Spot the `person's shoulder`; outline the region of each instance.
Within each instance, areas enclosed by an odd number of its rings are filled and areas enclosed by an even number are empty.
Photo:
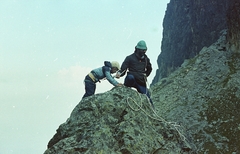
[[[148,56],[145,54],[145,58],[149,60],[150,60]]]
[[[110,71],[111,69],[111,67],[107,66],[103,66],[102,69],[104,71]]]
[[[133,53],[129,55],[125,58],[131,58],[135,57],[135,54]]]
[[[135,56],[135,53],[133,53],[128,56]]]
[[[145,58],[148,64],[149,62],[151,65],[150,59],[146,56]]]

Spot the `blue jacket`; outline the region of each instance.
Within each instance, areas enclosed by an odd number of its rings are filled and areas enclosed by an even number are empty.
[[[104,65],[105,66],[97,68],[91,71],[91,74],[92,72],[94,76],[97,81],[101,81],[99,80],[106,78],[112,85],[117,86],[115,85],[119,84],[112,76],[110,70],[111,72],[111,67],[112,67],[111,63],[107,61],[106,62],[105,60]]]

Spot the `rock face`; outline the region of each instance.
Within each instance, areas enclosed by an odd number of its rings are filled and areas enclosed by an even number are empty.
[[[124,87],[117,87],[105,93],[94,95],[83,100],[75,107],[67,121],[59,126],[57,132],[49,142],[48,147],[44,154],[52,154],[109,153],[129,154],[142,153],[164,154],[189,153],[226,153],[235,154],[240,153],[240,111],[240,53],[229,51],[229,47],[226,40],[226,31],[222,31],[223,34],[217,42],[208,47],[204,47],[194,58],[187,60],[176,70],[167,77],[162,79],[152,87],[152,99],[156,108],[156,112],[150,107],[149,102],[146,96],[138,93],[134,90]]]
[[[239,0],[231,0],[234,2],[232,3],[231,3],[229,8],[230,8],[227,15],[228,33],[228,37],[229,47],[231,51],[236,52],[240,52],[240,4]]]
[[[122,153],[126,154],[137,153],[155,153],[153,152],[167,153],[170,151],[173,153],[179,153],[182,151],[189,151],[190,149],[187,142],[182,140],[174,128],[161,122],[160,118],[155,116],[146,96],[138,93],[134,90],[124,87],[119,87],[105,93],[96,95],[83,100],[76,106],[68,120],[58,128],[57,132],[50,141],[47,149],[44,154],[67,154],[87,153],[91,154],[96,153]]]
[[[153,95],[153,100],[160,103],[160,109],[158,114],[166,119],[178,122],[182,124],[190,135],[197,149],[197,153],[228,153],[233,154],[240,153],[240,145],[239,147],[240,139],[240,114],[239,110],[240,106],[240,53],[230,52],[226,43],[226,35],[223,35],[218,41],[208,48],[204,47],[197,56],[189,60],[185,60],[181,67],[175,71],[167,78],[165,78],[155,85],[153,91],[159,95]]]
[[[230,4],[234,4],[233,0],[171,0],[167,7],[163,23],[163,36],[161,48],[161,52],[159,56],[157,61],[158,67],[156,74],[151,84],[157,83],[161,79],[167,77],[171,73],[177,68],[181,66],[185,59],[193,58],[205,46],[209,46],[213,43],[219,38],[220,34],[219,32],[227,28],[227,14]]]

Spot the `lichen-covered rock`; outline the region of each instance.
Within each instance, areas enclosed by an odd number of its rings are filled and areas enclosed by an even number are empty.
[[[160,118],[155,115],[151,106],[146,96],[141,94],[129,88],[123,87],[120,87],[114,88],[112,90],[102,94],[98,94],[84,99],[78,104],[72,112],[70,118],[58,128],[57,132],[48,144],[48,149],[44,152],[47,154],[86,153],[155,153],[178,153],[186,151],[191,151],[191,148],[187,141],[182,139],[174,127],[162,122]]]
[[[176,69],[181,66],[185,59],[192,58],[198,54],[201,49],[205,46],[209,46],[216,41],[219,37],[222,30],[227,28],[229,24],[227,24],[228,19],[227,18],[228,10],[231,10],[230,6],[235,4],[234,0],[174,0],[170,0],[170,2],[167,7],[167,8],[163,22],[163,37],[161,45],[161,52],[157,59],[158,67],[152,84],[156,83],[163,78],[167,77],[169,75]],[[238,22],[233,21],[230,25],[235,25],[239,29]],[[236,12],[232,14],[236,16]],[[231,17],[233,16],[231,13]]]
[[[117,87],[105,93],[95,95],[84,99],[74,108],[69,119],[58,128],[57,132],[48,144],[48,148],[44,154],[49,154],[108,153],[130,154],[141,153],[167,154],[188,153],[226,153],[235,154],[240,153],[240,111],[240,54],[235,52],[230,52],[228,46],[226,39],[226,31],[222,31],[223,34],[218,41],[209,47],[204,47],[197,56],[184,62],[180,68],[175,71],[167,78],[163,79],[152,87],[152,98],[156,111],[153,110],[146,96],[132,89],[125,87]]]
[[[161,119],[155,115],[151,106],[146,96],[138,93],[134,90],[124,87],[119,87],[105,93],[92,96],[84,99],[76,106],[68,120],[58,128],[57,132],[48,144],[48,149],[44,152],[46,154],[86,153],[162,153],[164,152],[169,153],[179,153],[185,151],[190,151],[191,149],[186,141],[182,140],[181,137],[174,128],[161,122]]]
[[[196,148],[198,153],[240,153],[240,103],[240,54],[228,50],[226,38],[226,31],[223,31],[223,34],[218,41],[209,47],[204,47],[197,56],[184,62],[181,67],[174,72],[167,78],[163,79],[153,87],[154,94],[152,99],[156,102],[159,102],[158,106],[159,110],[158,114],[166,119],[172,120],[182,124],[189,134]]]

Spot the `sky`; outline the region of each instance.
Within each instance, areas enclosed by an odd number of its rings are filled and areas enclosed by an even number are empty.
[[[70,115],[75,106],[79,103],[84,93],[84,86],[83,81],[86,75],[93,69],[103,66],[104,61],[117,61],[121,64],[127,55],[132,54],[138,41],[145,40],[148,48],[147,54],[152,64],[153,70],[148,79],[150,85],[155,75],[157,67],[157,58],[161,51],[162,29],[162,23],[169,0],[134,0],[130,1],[122,0],[43,0],[1,0],[0,3],[0,154],[42,154],[47,148],[47,144],[56,132],[59,125],[65,122]],[[108,91],[113,87],[107,80],[97,83],[97,88],[96,93],[102,93]],[[123,83],[124,77],[116,81]]]

